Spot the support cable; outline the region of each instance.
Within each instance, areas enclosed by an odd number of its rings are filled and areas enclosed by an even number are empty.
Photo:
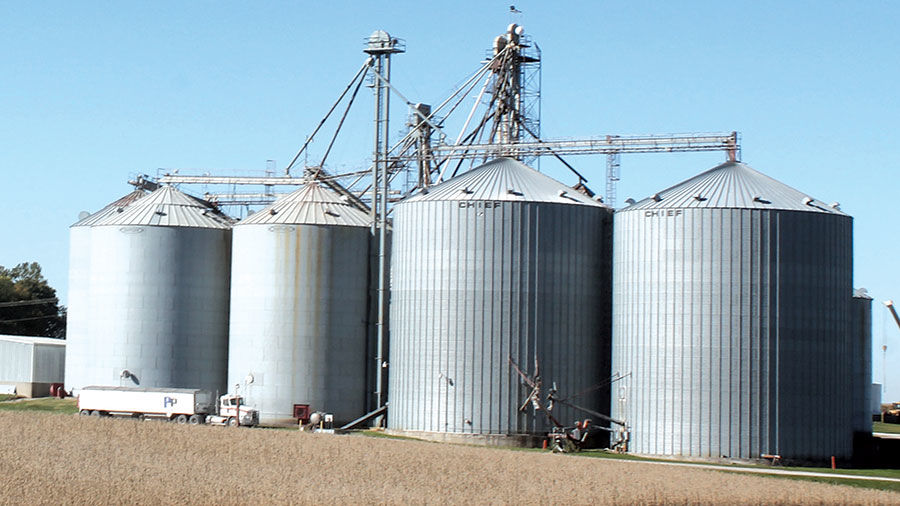
[[[490,82],[492,76],[489,76],[485,81],[479,94],[475,101],[471,110],[465,121],[455,142],[456,145],[459,145],[462,138],[465,132],[469,125],[471,120],[486,92]]]
[[[490,118],[489,110],[483,117],[479,124],[466,138],[463,142],[468,142],[470,143],[475,140],[476,135],[484,131],[484,126]],[[459,161],[451,174],[451,178],[456,176],[463,162],[465,161],[466,157],[464,156],[459,158]],[[444,172],[446,168],[442,171],[438,178],[437,182],[442,182]],[[449,161],[450,155],[444,158],[444,162]],[[463,154],[468,153],[468,149],[463,150]],[[470,159],[474,161],[474,158]],[[447,167],[449,167],[449,162]]]
[[[553,150],[547,146],[545,149],[563,164],[579,178],[579,182],[585,183],[589,181],[572,166]],[[520,122],[520,126],[528,133],[539,143],[543,144],[544,142],[531,131],[528,127],[521,123]]]
[[[322,171],[322,167],[324,167],[325,162],[330,153],[339,133],[359,91],[365,79],[360,79],[357,84],[351,96],[340,120],[337,126],[329,144],[315,173],[314,172],[314,177],[318,176]]]
[[[427,124],[440,133],[442,139],[446,137],[446,135],[440,127],[432,122],[430,118],[434,116],[434,114],[425,115],[414,107],[414,103],[410,101],[398,90],[383,76],[378,71],[373,69],[372,71],[383,84],[386,85],[389,90],[394,92],[400,99],[404,101],[407,106],[414,110],[415,113]]]
[[[5,307],[13,307],[33,305],[38,305],[54,303],[58,302],[58,298],[53,297],[51,298],[47,298],[28,300],[5,302],[0,302],[0,308]]]
[[[321,128],[356,81],[358,79],[362,80],[369,69],[372,58],[369,57],[332,106],[317,126],[291,161],[284,170],[286,175],[290,175],[290,171],[293,166]]]
[[[481,76],[488,71],[496,60],[505,54],[508,50],[504,49],[487,62],[457,89],[454,93],[435,108],[431,112],[427,117],[415,108],[414,105],[387,80],[376,71],[372,70],[388,87],[392,91],[408,105],[413,109],[415,113],[429,125],[441,134],[441,142],[446,136],[441,127],[435,124],[431,121],[438,113],[458,95],[465,90],[461,97],[451,108],[448,114],[452,113],[462,102],[474,88]],[[393,154],[399,147],[404,146],[416,130],[410,130],[403,138],[398,141],[388,150],[387,155]]]
[[[411,108],[430,125],[435,125],[430,120],[458,95],[465,90],[465,91],[451,108],[448,114],[453,112],[462,102],[474,88],[482,75],[489,71],[494,63],[499,58],[506,53],[506,48],[488,61],[468,79],[449,97],[431,111],[427,118],[419,111],[414,107]],[[388,151],[387,155],[395,154],[395,156],[399,158],[395,153],[398,148],[405,146],[401,153],[405,153],[409,148],[408,142],[416,130],[414,129],[407,132],[405,136],[394,144]],[[378,78],[382,79],[388,85],[389,89],[394,90],[400,98],[406,102],[408,106],[414,105],[404,97],[404,96],[394,89],[385,78],[378,73]],[[362,193],[367,193],[372,185],[367,185],[362,191]],[[440,128],[436,128],[441,134],[441,140],[446,136]],[[392,178],[397,174],[394,172],[389,176]],[[437,162],[436,167],[441,165]]]
[[[485,130],[484,128],[490,118],[494,115],[492,109],[498,97],[498,93],[496,89],[492,92],[492,97],[487,106],[485,113],[477,126],[463,141],[463,145],[470,145],[476,142],[477,135],[477,142],[480,143]],[[451,178],[456,176],[462,164],[467,157],[463,156],[470,150],[465,149],[462,156],[451,174]],[[447,166],[438,176],[438,182],[443,181],[443,176]],[[471,168],[477,155],[470,158],[470,168]],[[445,161],[450,159],[453,154],[452,150],[445,159]],[[491,137],[493,136],[493,128],[492,130]]]
[[[497,60],[506,51],[505,49],[488,61],[452,94],[438,106],[432,109],[430,116],[434,117],[441,110],[467,87],[469,88],[457,102],[448,114],[454,110],[471,91],[474,87],[478,79],[485,73],[490,70],[493,65]]]
[[[21,318],[4,320],[0,320],[0,324],[4,324],[17,323],[27,321],[32,321],[41,319],[52,318],[58,318],[61,316],[58,314],[52,314],[48,315],[45,315],[30,317]]]

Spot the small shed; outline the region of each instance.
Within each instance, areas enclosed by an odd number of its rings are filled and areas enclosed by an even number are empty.
[[[51,383],[63,383],[64,379],[66,341],[61,339],[6,335],[0,335],[0,392],[14,393],[26,397],[40,397],[49,395]]]

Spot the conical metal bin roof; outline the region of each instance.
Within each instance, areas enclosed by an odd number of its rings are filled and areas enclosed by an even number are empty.
[[[120,208],[96,222],[94,226],[119,226],[123,225],[140,226],[156,226],[179,227],[225,229],[231,229],[231,220],[222,213],[204,201],[183,193],[171,186],[164,186],[124,208]]]
[[[815,199],[740,162],[727,162],[709,170],[623,209],[622,211],[661,209],[709,208],[730,208],[769,209],[814,212],[841,215],[846,215],[839,208]]]
[[[71,227],[83,227],[92,226],[107,217],[116,214],[128,206],[147,195],[147,193],[141,190],[136,190],[109,204],[97,212],[93,213],[71,225]]]
[[[329,225],[344,226],[368,227],[372,224],[368,214],[354,206],[333,192],[322,187],[318,183],[312,182],[280,198],[275,202],[241,221],[238,225],[261,224]]]
[[[485,200],[500,201],[540,202],[609,207],[511,158],[498,158],[435,186],[422,190],[402,202],[404,203],[430,201],[481,201]]]

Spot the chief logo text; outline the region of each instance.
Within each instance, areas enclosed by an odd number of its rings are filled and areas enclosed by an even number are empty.
[[[645,217],[667,217],[678,216],[682,214],[682,210],[678,209],[669,209],[667,210],[647,210],[643,213]]]

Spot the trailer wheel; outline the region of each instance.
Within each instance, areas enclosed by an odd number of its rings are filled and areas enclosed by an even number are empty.
[[[187,423],[188,419],[187,415],[183,414],[180,414],[176,416],[175,421],[179,424],[183,424]]]
[[[91,411],[90,410],[82,409],[79,413],[80,416],[87,416],[91,415]]]
[[[228,427],[236,427],[238,426],[238,422],[236,418],[234,417],[229,417],[226,423]]]
[[[102,415],[102,413],[101,412],[97,410],[93,410],[90,414],[94,417],[101,417]]]
[[[201,415],[195,414],[190,416],[189,421],[190,425],[198,425],[204,423],[204,417]]]

